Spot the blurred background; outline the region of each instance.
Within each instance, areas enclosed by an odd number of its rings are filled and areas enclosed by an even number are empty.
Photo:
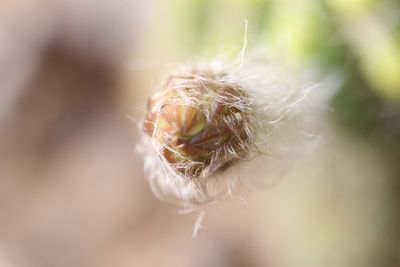
[[[143,1],[124,0],[2,0],[0,8],[0,267],[121,266],[293,267],[339,267],[400,266],[400,186],[400,3],[396,0],[150,0]],[[315,81],[330,79],[335,84],[328,117],[331,126],[329,142],[319,147],[273,187],[237,192],[246,201],[224,201],[208,208],[198,238],[191,238],[197,214],[177,214],[177,208],[160,202],[151,193],[144,177],[142,157],[134,151],[140,135],[138,125],[146,100],[166,66],[222,56],[234,58],[243,46],[245,17],[248,21],[248,50],[263,48],[299,69],[312,70]]]

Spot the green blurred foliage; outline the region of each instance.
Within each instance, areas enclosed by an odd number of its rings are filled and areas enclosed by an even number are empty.
[[[183,57],[204,56],[212,58],[220,55],[233,57],[239,52],[243,44],[244,28],[243,19],[248,19],[249,24],[248,31],[249,49],[264,46],[285,56],[289,62],[305,68],[310,67],[319,69],[322,76],[339,75],[342,82],[341,87],[332,102],[335,117],[340,124],[354,133],[379,142],[394,148],[400,147],[400,123],[400,78],[400,2],[396,0],[250,0],[246,1],[236,0],[174,0],[175,4],[173,8],[180,7],[175,13],[178,30],[174,38],[182,40],[182,35],[186,41],[184,45],[178,46]],[[390,118],[381,114],[390,108]]]

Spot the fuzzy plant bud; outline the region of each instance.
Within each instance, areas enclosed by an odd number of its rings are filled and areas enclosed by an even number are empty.
[[[185,68],[169,75],[161,89],[148,99],[143,127],[144,137],[140,149],[145,158],[145,166],[153,191],[160,199],[175,202],[187,207],[196,207],[204,205],[231,192],[233,186],[239,179],[250,179],[256,173],[273,173],[274,159],[290,158],[301,144],[298,137],[306,134],[309,128],[307,111],[303,106],[309,92],[309,88],[292,83],[275,73],[276,69],[270,69],[267,64],[252,63],[249,67],[232,68],[221,65],[208,65]],[[265,172],[257,168],[268,166],[269,170]],[[257,162],[257,166],[252,166],[251,162]]]
[[[246,94],[243,88],[236,84],[230,84],[224,83],[224,73],[215,74],[195,70],[183,75],[170,77],[163,91],[155,95],[148,100],[147,113],[144,125],[144,131],[160,145],[160,154],[173,172],[177,175],[181,175],[185,179],[195,181],[199,176],[208,177],[227,168],[240,158],[245,157],[249,148],[251,137],[251,122],[248,118],[252,109],[252,101]]]

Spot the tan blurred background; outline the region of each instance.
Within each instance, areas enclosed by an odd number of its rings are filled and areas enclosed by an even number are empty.
[[[339,0],[320,1],[314,0],[252,0],[248,1],[228,0],[152,0],[144,1],[122,0],[4,0],[0,5],[0,267],[100,266],[237,267],[340,267],[399,266],[399,213],[400,106],[400,5],[397,1]],[[197,214],[179,215],[176,207],[159,202],[150,191],[143,173],[142,158],[134,151],[140,135],[137,124],[144,109],[145,100],[167,66],[221,55],[234,57],[241,48],[244,31],[243,18],[248,18],[249,49],[264,46],[299,68],[312,69],[316,79],[334,80],[337,91],[331,102],[331,129],[325,141],[275,185],[269,188],[243,189],[236,194],[245,201],[224,201],[207,208],[202,228],[197,238],[191,238]]]

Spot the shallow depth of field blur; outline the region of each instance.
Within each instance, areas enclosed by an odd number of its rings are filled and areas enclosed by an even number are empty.
[[[5,0],[0,3],[0,267],[112,267],[144,266],[167,267],[353,267],[400,266],[400,3],[395,0],[115,0]],[[147,98],[165,70],[172,66],[216,57],[235,58],[244,44],[244,19],[248,20],[247,51],[263,49],[292,66],[310,74],[332,98],[326,111],[331,129],[329,143],[319,147],[273,186],[245,188],[235,193],[238,199],[218,203],[207,208],[203,223],[196,239],[191,236],[198,214],[178,215],[177,207],[159,202],[150,191],[143,172],[143,159],[134,151],[140,135],[138,125]]]

